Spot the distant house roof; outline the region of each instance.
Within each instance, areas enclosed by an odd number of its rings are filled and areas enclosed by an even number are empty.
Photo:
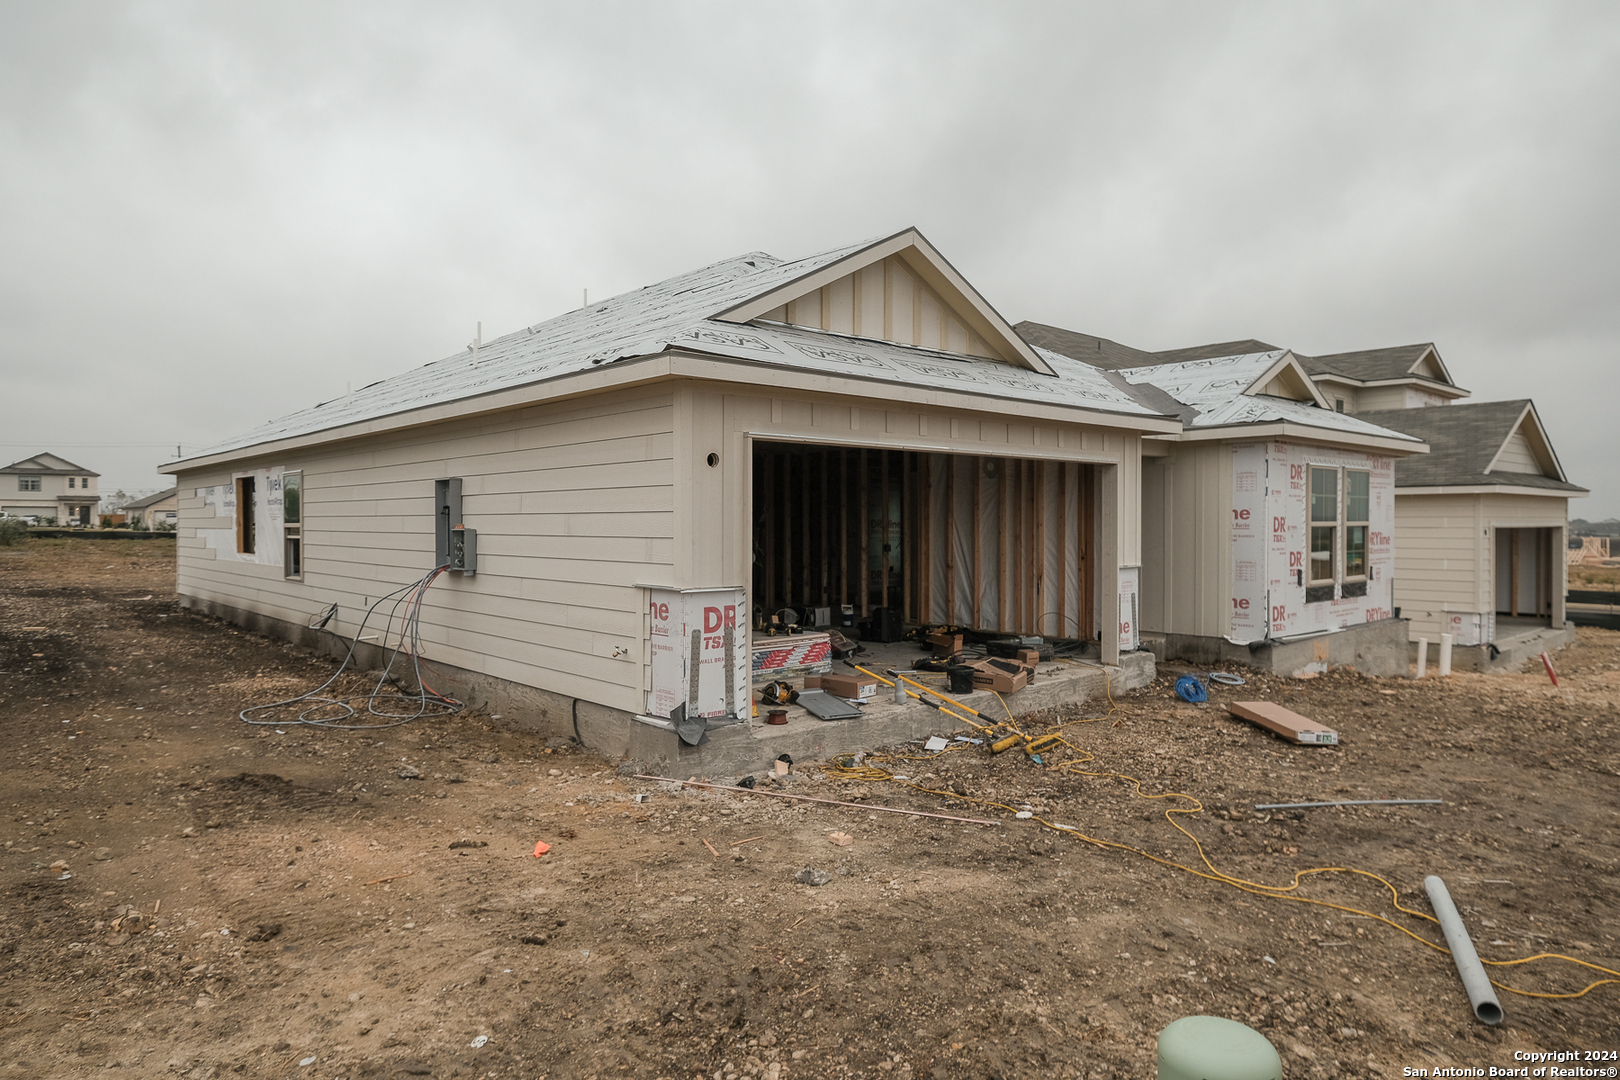
[[[172,487],[156,494],[126,503],[123,508],[125,511],[145,509],[167,499],[175,497],[178,491],[178,487]]]
[[[1083,362],[1094,367],[1111,370],[1159,364],[1164,361],[1155,354],[1130,347],[1108,339],[1031,321],[1026,320],[1018,323],[1015,328],[1022,337],[1033,345]]]
[[[1312,376],[1335,378],[1362,384],[1418,380],[1441,387],[1457,388],[1433,343],[1417,344],[1307,357],[1300,356],[1301,363]]]
[[[1587,490],[1567,481],[1530,399],[1506,401],[1467,403],[1421,408],[1382,410],[1357,414],[1362,419],[1421,438],[1430,445],[1431,452],[1424,457],[1401,460],[1395,467],[1396,488],[1507,486],[1584,494]],[[1521,432],[1544,465],[1544,472],[1535,474],[1492,468],[1511,436]]]
[[[99,474],[46,451],[28,458],[22,459],[0,470],[0,474],[21,473],[74,474],[99,478]]]
[[[914,229],[908,230],[789,262],[758,252],[734,257],[573,311],[263,425],[194,456],[204,458],[508,390],[528,387],[676,350],[766,367],[787,368],[927,390],[949,391],[1143,417],[1161,417],[1092,367],[1026,343]],[[960,303],[963,315],[1002,356],[988,359],[764,320],[762,311],[780,307],[785,298],[894,252],[903,252],[933,288]]]

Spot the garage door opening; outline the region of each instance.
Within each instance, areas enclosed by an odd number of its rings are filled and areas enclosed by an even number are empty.
[[[886,607],[905,625],[955,624],[989,632],[1096,639],[1095,545],[1098,492],[1096,467],[1077,463],[1017,458],[762,442],[755,443],[753,459],[753,610],[766,617],[785,608],[800,612],[826,607],[834,623],[845,604],[861,620]]]
[[[1516,626],[1546,626],[1551,621],[1556,571],[1560,570],[1564,552],[1556,547],[1555,530],[1548,528],[1497,528],[1495,532],[1495,601],[1498,635]]]

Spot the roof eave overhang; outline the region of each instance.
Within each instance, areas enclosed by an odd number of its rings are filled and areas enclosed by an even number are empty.
[[[742,324],[753,320],[798,297],[842,278],[860,268],[896,254],[926,283],[945,299],[960,299],[965,307],[952,309],[1008,362],[1051,377],[1057,374],[1013,328],[915,227],[898,232],[710,317],[717,321]]]
[[[1423,442],[1313,427],[1289,422],[1262,422],[1187,429],[1174,439],[1183,442],[1220,441],[1248,441],[1254,439],[1277,439],[1377,451],[1395,456],[1429,453],[1429,445]]]
[[[1553,489],[1508,485],[1485,484],[1481,485],[1451,485],[1402,487],[1397,483],[1395,490],[1396,496],[1411,495],[1519,495],[1546,498],[1582,498],[1591,493],[1586,489]]]
[[[270,440],[202,456],[163,463],[157,470],[171,475],[274,454],[284,454],[437,423],[453,421],[662,381],[695,379],[760,386],[762,371],[770,371],[770,389],[830,394],[881,401],[889,408],[894,404],[896,385],[893,381],[861,379],[789,368],[765,367],[758,363],[681,349],[672,349],[538,382],[284,438]],[[1136,431],[1145,434],[1175,434],[1182,429],[1178,418],[1155,415],[1143,415],[906,385],[906,403],[986,413],[1016,412],[1018,417]]]

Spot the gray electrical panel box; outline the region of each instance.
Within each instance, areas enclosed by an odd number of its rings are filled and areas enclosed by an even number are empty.
[[[476,530],[465,529],[462,519],[462,478],[455,477],[435,480],[435,567],[444,567],[470,575],[476,573]]]
[[[451,531],[449,558],[449,568],[454,571],[458,571],[467,576],[472,576],[476,573],[477,561],[477,531],[456,524]]]

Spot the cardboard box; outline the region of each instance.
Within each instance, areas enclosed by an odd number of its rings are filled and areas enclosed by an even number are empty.
[[[959,653],[963,647],[963,635],[937,632],[928,635],[927,640],[933,649],[933,654],[936,659],[945,659]]]
[[[860,700],[875,700],[881,683],[867,676],[823,673],[820,677],[820,689],[839,697]]]
[[[985,659],[967,665],[974,669],[973,681],[975,690],[991,690],[1002,694],[1014,692],[1025,687],[1034,669],[1016,661],[992,659]]]
[[[1016,658],[1017,660],[1033,669],[1040,662],[1039,650],[1034,648],[1023,648],[1018,651]]]

